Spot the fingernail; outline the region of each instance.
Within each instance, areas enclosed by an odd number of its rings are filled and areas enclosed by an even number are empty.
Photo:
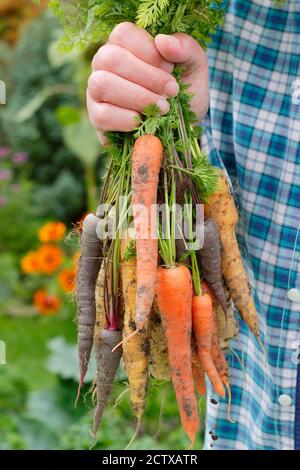
[[[162,114],[166,114],[169,110],[170,108],[169,104],[167,100],[163,98],[159,98],[157,102],[157,106],[160,108]]]
[[[178,39],[174,36],[161,34],[161,36],[165,38],[168,43],[169,46],[172,47],[176,47],[180,46],[180,43]]]
[[[164,94],[170,96],[177,96],[179,92],[179,87],[178,83],[174,80],[170,80],[166,85],[164,90]]]

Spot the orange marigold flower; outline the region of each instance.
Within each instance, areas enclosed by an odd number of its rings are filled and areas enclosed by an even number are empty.
[[[63,239],[65,235],[66,229],[66,225],[63,223],[58,221],[56,222],[49,222],[47,223],[39,229],[38,234],[40,241],[46,243],[50,242],[59,241]]]
[[[48,294],[45,289],[39,289],[34,295],[34,305],[38,313],[42,315],[53,315],[57,313],[60,307],[61,303],[60,299],[56,296]]]
[[[28,253],[22,258],[21,263],[21,267],[23,272],[29,274],[39,272],[40,266],[38,253],[33,251]]]
[[[58,278],[61,288],[66,292],[73,292],[75,287],[75,283],[76,271],[73,269],[65,269],[59,273]]]
[[[40,271],[45,274],[52,274],[61,264],[63,256],[63,252],[59,247],[52,244],[44,244],[38,251]]]

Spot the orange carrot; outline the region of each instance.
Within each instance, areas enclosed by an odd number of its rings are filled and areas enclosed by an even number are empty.
[[[172,380],[180,413],[182,425],[185,432],[191,441],[191,445],[194,445],[196,433],[199,426],[199,419],[195,392],[192,374],[191,347],[191,334],[192,320],[191,316],[192,298],[192,281],[189,269],[185,266],[181,265],[177,265],[169,268],[159,267],[157,271],[156,300],[159,311],[160,311],[168,345],[169,362],[171,370]]]
[[[199,359],[204,370],[208,376],[215,392],[224,398],[225,396],[225,392],[223,384],[220,378],[212,357],[213,322],[213,307],[211,298],[209,294],[205,293],[202,295],[194,296],[192,300],[192,315],[193,329],[197,342]]]
[[[199,359],[198,353],[196,349],[194,349],[192,353],[192,369],[194,381],[197,391],[201,398],[206,396],[206,390],[205,375]]]
[[[235,233],[235,227],[238,221],[238,213],[232,196],[231,195],[228,182],[224,174],[220,173],[217,189],[208,200],[204,208],[206,216],[211,218],[215,223],[219,231],[221,246],[222,266],[222,270],[226,285],[230,293],[232,299],[241,316],[254,334],[259,338],[259,320],[254,301],[252,296],[247,274],[245,270],[237,241]]]
[[[212,312],[212,358],[221,379],[224,385],[228,385],[229,368],[223,351],[221,347],[220,341],[220,337],[218,329],[217,312],[218,304],[217,300],[212,291],[206,283],[202,281],[202,288],[203,292],[210,296],[212,304],[213,311]]]
[[[228,419],[230,422],[234,422],[231,417],[230,413],[231,405],[231,391],[229,381],[229,367],[225,357],[224,352],[221,347],[220,343],[220,339],[218,329],[216,313],[216,308],[214,308],[213,333],[212,356],[215,365],[222,382],[225,387],[227,391],[228,397]],[[217,307],[217,303],[215,303],[215,307]]]
[[[212,336],[213,337],[212,342],[212,358],[217,370],[220,377],[224,385],[227,387],[228,383],[229,370],[227,362],[223,351],[220,345],[220,341],[219,334],[217,328],[217,320],[214,312]]]
[[[137,283],[136,306],[136,319],[137,329],[139,330],[147,327],[155,293],[155,286],[157,269],[158,249],[158,243],[156,229],[156,219],[153,209],[157,201],[157,189],[159,176],[163,155],[163,148],[160,140],[156,137],[152,135],[143,135],[137,139],[134,145],[132,156],[132,199],[134,222],[136,237],[137,269],[136,267]]]
[[[225,357],[223,349],[221,348],[220,337],[218,328],[217,311],[219,306],[217,301],[214,295],[206,283],[203,282],[202,285],[203,292],[204,292],[211,297],[213,308],[213,317],[212,340],[212,348],[211,352],[213,361],[220,378],[227,391],[228,397],[228,419],[230,422],[234,422],[230,416],[231,400],[231,391],[229,381],[229,367]]]

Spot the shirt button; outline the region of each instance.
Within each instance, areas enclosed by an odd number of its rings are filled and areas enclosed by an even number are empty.
[[[287,407],[291,406],[292,402],[292,399],[289,395],[283,394],[279,396],[278,401],[281,406]]]
[[[295,288],[293,288],[289,290],[287,295],[288,295],[289,300],[293,302],[300,302],[300,290]]]

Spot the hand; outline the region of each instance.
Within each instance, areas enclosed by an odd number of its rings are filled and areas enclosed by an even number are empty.
[[[175,79],[171,74],[174,68],[174,64],[179,64],[183,70],[183,81],[191,85],[189,91],[195,94],[192,101],[192,108],[200,122],[208,110],[209,91],[208,64],[206,54],[193,38],[183,33],[168,35],[159,34],[155,39],[145,30],[138,29],[133,23],[124,22],[118,25],[111,33],[107,44],[99,48],[92,61],[92,72],[88,80],[87,97],[87,104],[90,121],[95,128],[102,144],[106,142],[104,131],[132,131],[136,126],[136,119],[148,104],[157,103],[163,115],[169,111],[169,104],[167,99],[178,94],[179,87]]]

